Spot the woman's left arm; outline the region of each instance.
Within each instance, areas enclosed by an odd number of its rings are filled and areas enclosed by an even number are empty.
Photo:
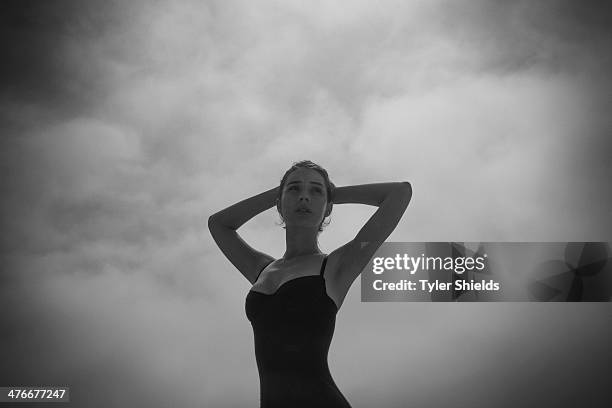
[[[333,189],[332,198],[334,204],[357,203],[375,206],[379,207],[361,229],[352,241],[332,252],[330,256],[338,257],[337,271],[342,280],[350,284],[367,264],[376,251],[393,231],[404,213],[412,197],[412,188],[410,182],[397,182],[393,183],[380,183],[340,187]]]
[[[381,183],[338,187],[333,190],[332,194],[333,204],[339,204],[352,203],[365,204],[375,206],[381,206],[383,202],[393,196],[392,201],[405,199],[404,211],[410,200],[412,190],[409,182],[394,182],[392,183]]]

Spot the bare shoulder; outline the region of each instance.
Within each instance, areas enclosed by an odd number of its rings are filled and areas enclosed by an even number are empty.
[[[328,293],[338,306],[340,306],[354,282],[381,244],[371,243],[357,243],[351,240],[350,242],[338,248],[329,254],[325,272],[326,282]]]

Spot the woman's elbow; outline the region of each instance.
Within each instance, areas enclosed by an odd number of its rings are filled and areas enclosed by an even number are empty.
[[[404,197],[407,205],[410,201],[412,196],[412,187],[410,183],[406,181],[399,183]]]
[[[216,214],[212,214],[214,215],[209,216],[208,221],[208,227],[211,231],[216,227],[220,224],[219,223],[217,216],[216,218]]]
[[[412,187],[410,182],[405,181],[398,183],[402,186],[401,187],[405,192],[406,193],[411,196],[412,194]]]

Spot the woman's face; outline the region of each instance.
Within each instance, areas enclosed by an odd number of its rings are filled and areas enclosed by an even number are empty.
[[[327,192],[323,177],[316,170],[305,168],[300,168],[290,173],[283,188],[280,205],[280,210],[286,225],[318,228],[327,214],[327,207]]]

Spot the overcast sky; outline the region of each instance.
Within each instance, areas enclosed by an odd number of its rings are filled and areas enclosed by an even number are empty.
[[[89,407],[130,406],[256,406],[259,389],[251,326],[243,310],[249,284],[223,256],[207,232],[206,217],[232,203],[274,187],[294,160],[310,159],[326,167],[336,186],[392,181],[411,181],[414,198],[389,241],[612,241],[611,145],[611,15],[605,2],[543,1],[274,1],[86,2],[74,1],[3,1],[0,14],[0,78],[1,254],[0,307],[6,311],[0,353],[8,368],[0,374],[0,384],[70,384],[74,399]],[[329,361],[333,377],[353,406],[500,406],[573,406],[605,396],[612,322],[609,304],[361,304],[357,280],[340,310]],[[375,207],[338,204],[319,243],[327,253],[353,238]],[[278,258],[284,251],[284,234],[272,209],[246,224],[239,232],[253,246]],[[121,390],[113,397],[105,387]]]

